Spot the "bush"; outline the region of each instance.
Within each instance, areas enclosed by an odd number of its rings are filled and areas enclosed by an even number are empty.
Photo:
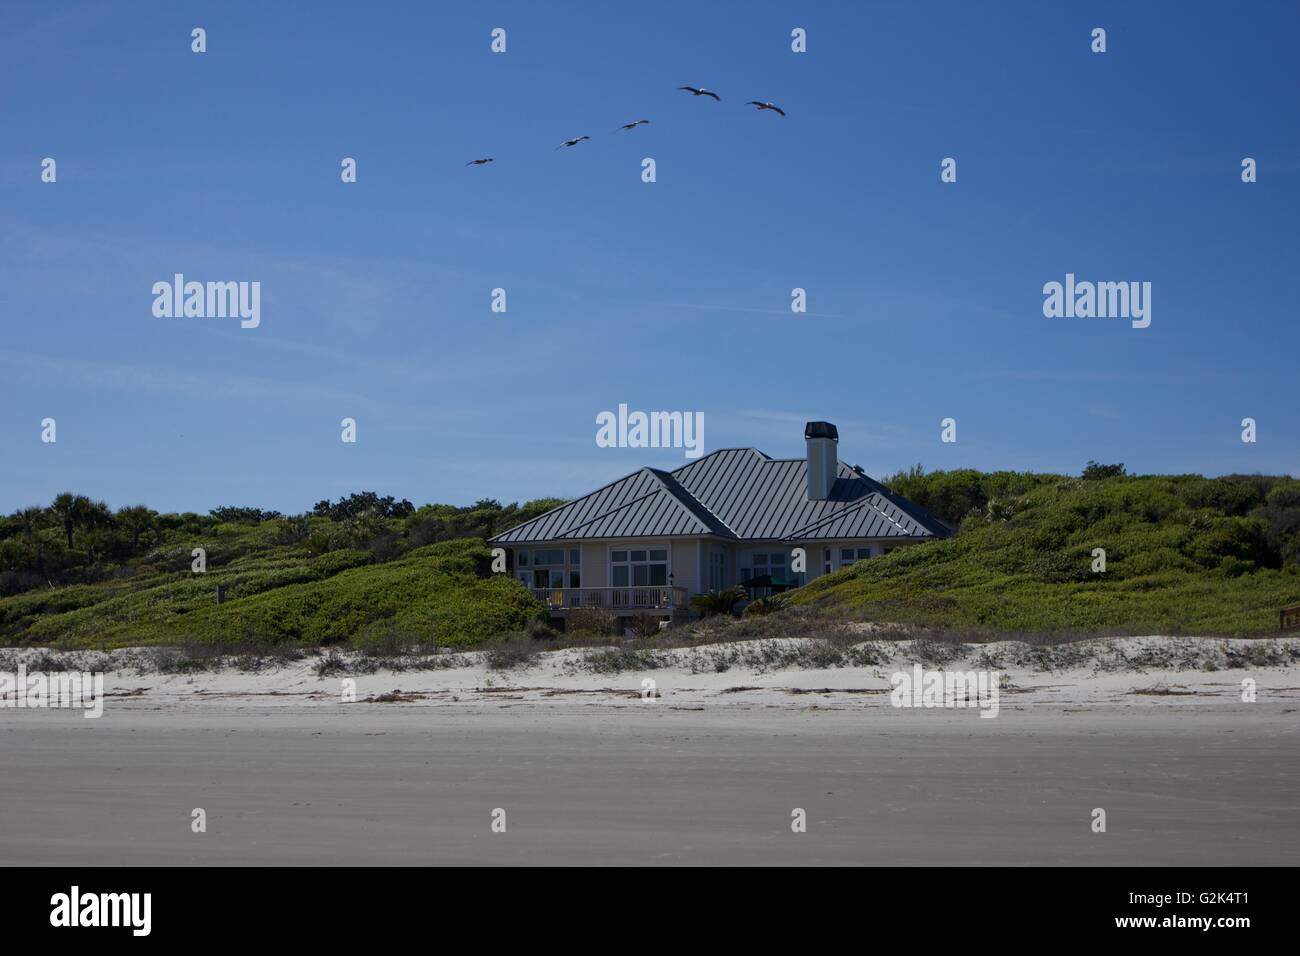
[[[610,636],[614,635],[617,624],[617,616],[607,609],[596,607],[589,608],[575,608],[570,610],[565,619],[565,632],[577,635]]]
[[[704,617],[720,614],[732,614],[736,605],[747,598],[747,593],[743,588],[733,587],[719,592],[710,592],[697,595],[691,599],[690,604]]]

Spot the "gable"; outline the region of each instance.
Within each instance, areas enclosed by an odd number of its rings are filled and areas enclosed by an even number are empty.
[[[679,487],[669,474],[644,468],[593,493],[491,538],[492,543],[504,544],[538,541],[614,538],[695,536],[716,534],[730,537],[730,531],[710,518],[697,502],[685,500],[677,493]]]

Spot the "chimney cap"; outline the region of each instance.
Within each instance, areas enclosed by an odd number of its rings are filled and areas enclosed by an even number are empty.
[[[818,438],[828,438],[838,442],[838,432],[836,426],[831,423],[822,421],[806,422],[805,431],[805,439]]]

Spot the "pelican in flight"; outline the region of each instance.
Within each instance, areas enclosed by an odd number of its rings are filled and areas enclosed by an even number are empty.
[[[649,120],[642,119],[631,123],[625,124],[618,129],[620,130],[629,130],[644,124],[649,124]]]
[[[556,150],[567,147],[571,147],[582,141],[590,139],[589,136],[585,135],[572,139],[566,141],[556,148]]]
[[[709,96],[720,102],[720,97],[715,93],[709,90],[702,88],[697,88],[690,86],[682,86],[677,89],[691,92],[695,97],[704,96]]]
[[[469,162],[465,166],[472,166],[483,165],[494,162],[494,158],[480,158]]]
[[[784,117],[786,115],[784,111],[772,103],[768,102],[751,101],[746,105],[755,105],[760,110],[770,110],[775,112]]]

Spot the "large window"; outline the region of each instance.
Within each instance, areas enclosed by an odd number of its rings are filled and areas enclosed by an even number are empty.
[[[580,549],[542,548],[515,551],[516,576],[519,581],[534,588],[580,588]]]
[[[749,556],[749,567],[741,569],[741,580],[747,581],[753,578],[761,578],[765,575],[770,575],[775,584],[803,584],[803,573],[790,571],[788,567],[790,555],[782,551],[757,551]]]
[[[612,550],[610,554],[611,564],[611,586],[616,587],[625,587],[666,586],[668,574],[668,552],[666,548],[630,548]]]
[[[869,547],[863,547],[859,548],[840,548],[840,566],[845,567],[855,563],[860,560],[865,560],[871,558],[871,551]]]
[[[771,551],[769,552],[755,552],[750,559],[750,567],[742,570],[742,579],[747,580],[768,575],[776,582],[783,582],[787,580],[788,555],[782,551]]]

